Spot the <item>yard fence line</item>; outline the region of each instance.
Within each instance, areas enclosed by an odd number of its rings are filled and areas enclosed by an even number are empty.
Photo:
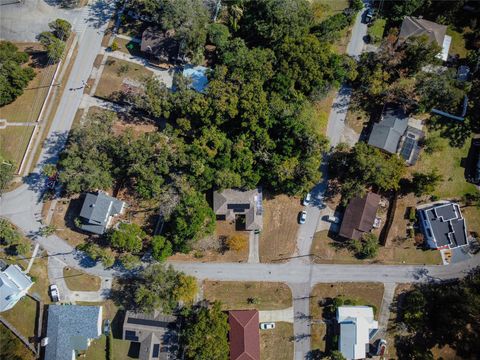
[[[0,322],[4,325],[20,340],[26,345],[29,350],[31,350],[37,357],[37,351],[35,347],[30,343],[29,343],[28,339],[21,334],[14,326],[1,316],[0,317]]]
[[[32,146],[33,141],[38,128],[38,124],[39,124],[44,112],[53,88],[53,85],[57,78],[57,76],[63,62],[62,58],[58,63],[53,77],[50,83],[48,91],[43,103],[39,114],[36,120],[37,125],[35,125],[34,129],[30,137],[27,147],[26,151],[25,151],[20,164],[17,174],[21,176],[23,169],[24,165]],[[74,40],[73,40],[68,53],[64,59],[67,60],[75,47],[77,41],[77,37],[74,33]]]

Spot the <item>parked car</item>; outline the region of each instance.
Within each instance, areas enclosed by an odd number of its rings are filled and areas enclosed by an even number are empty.
[[[305,211],[301,211],[299,215],[299,222],[300,224],[304,224],[306,221],[307,212]]]
[[[340,223],[340,219],[338,217],[331,215],[329,215],[324,218],[324,219],[329,222],[337,224]]]
[[[264,330],[268,330],[276,328],[275,327],[275,323],[273,322],[262,322],[264,323],[260,323],[260,329]]]
[[[365,24],[371,24],[373,22],[374,18],[375,12],[373,8],[368,8],[365,13],[365,20],[364,18]]]
[[[307,193],[303,200],[303,205],[306,206],[310,204],[311,200],[311,193]]]
[[[110,331],[110,320],[108,319],[106,319],[104,323],[104,334],[108,336]]]
[[[53,302],[57,302],[60,301],[60,297],[59,292],[57,285],[53,284],[49,286],[49,289],[51,298]]]

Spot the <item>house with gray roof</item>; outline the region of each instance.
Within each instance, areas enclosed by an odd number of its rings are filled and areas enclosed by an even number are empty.
[[[467,237],[466,224],[458,204],[451,202],[440,202],[423,207],[417,210],[421,229],[426,241],[430,248],[437,249],[451,249],[467,245],[468,244]]]
[[[399,154],[406,162],[409,166],[415,164],[418,158],[421,148],[419,144],[420,140],[424,138],[424,133],[415,123],[414,119],[410,119],[400,107],[393,105],[388,105],[382,115],[381,121],[374,124],[368,140],[368,144],[376,147],[390,154]]]
[[[17,302],[24,296],[25,296],[30,288],[33,284],[33,282],[29,276],[24,273],[18,265],[9,265],[0,269],[0,312],[6,311],[14,307]]]
[[[246,231],[261,230],[263,226],[263,221],[262,188],[255,188],[257,189],[249,190],[228,189],[221,191],[215,191],[213,194],[213,209],[216,215],[217,220],[222,221],[235,221],[238,228],[243,228],[243,223]]]
[[[115,198],[110,196],[103,192],[98,192],[97,194],[87,193],[79,215],[82,222],[80,229],[97,234],[102,235],[111,224],[112,217],[123,213],[125,203]]]
[[[444,61],[447,60],[452,38],[448,35],[446,35],[447,27],[446,25],[442,25],[425,19],[411,16],[406,16],[403,20],[399,35],[399,42],[403,42],[412,37],[416,37],[425,36],[428,40],[429,43],[436,43],[443,50],[436,56]]]
[[[134,342],[140,343],[139,359],[144,360],[149,360],[158,359],[163,360],[174,359],[175,335],[175,326],[177,319],[175,316],[162,314],[156,311],[152,314],[138,313],[127,310],[123,324],[123,339]]]
[[[47,336],[41,341],[45,344],[45,360],[73,360],[82,352],[86,351],[93,339],[98,339],[102,333],[102,306],[59,305],[48,305]]]

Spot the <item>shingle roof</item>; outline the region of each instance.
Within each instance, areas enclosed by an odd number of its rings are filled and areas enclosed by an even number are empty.
[[[259,323],[259,314],[257,310],[234,310],[229,312],[229,320],[230,330],[229,334],[230,348],[230,360],[260,360],[260,354]]]
[[[101,334],[101,328],[102,310],[101,306],[56,305],[50,305],[48,308],[48,314],[47,331],[48,343],[45,349],[45,360],[71,360],[74,351],[82,351],[88,349],[88,340],[99,338]]]
[[[175,30],[170,30],[164,31],[158,28],[148,27],[142,34],[141,51],[151,54],[156,57],[160,60],[165,61],[174,61],[178,58],[180,46],[179,43],[175,37]]]
[[[362,198],[358,197],[353,198],[349,203],[346,209],[340,229],[339,234],[341,236],[350,239],[360,239],[364,232],[368,232],[372,229],[376,216],[377,209],[380,201],[380,195],[371,192]]]
[[[31,278],[21,271],[20,267],[17,265],[9,265],[4,271],[0,272],[0,312],[7,310],[12,307],[12,300],[28,290],[33,284]]]
[[[447,30],[447,26],[438,24],[434,22],[419,18],[408,16],[404,18],[399,35],[399,39],[406,39],[413,36],[421,36],[426,35],[431,43],[434,41],[441,47],[443,47],[445,35]]]
[[[87,193],[80,212],[80,217],[84,218],[87,222],[80,227],[84,230],[99,234],[103,234],[108,223],[109,216],[114,216],[120,213],[125,203],[102,192],[98,192],[98,194]]]
[[[467,238],[465,221],[462,215],[458,204],[452,203],[446,203],[434,206],[420,211],[423,212],[427,222],[428,222],[434,237],[437,247],[449,246],[451,248],[462,246],[467,244]]]
[[[374,146],[392,154],[397,153],[398,145],[408,126],[408,118],[402,109],[398,108],[388,108],[383,114],[382,119],[379,123],[375,123],[369,138],[368,144]]]

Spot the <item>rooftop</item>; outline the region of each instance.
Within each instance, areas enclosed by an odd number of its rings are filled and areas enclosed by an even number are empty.
[[[125,204],[123,201],[121,201],[102,192],[97,192],[99,194],[87,193],[79,215],[85,220],[81,227],[84,230],[98,234],[103,234],[109,223],[110,217],[121,213]]]
[[[402,109],[398,107],[388,107],[382,115],[382,119],[379,123],[375,123],[369,138],[368,144],[381,149],[391,154],[397,153],[399,143],[408,126],[408,117]]]
[[[148,27],[142,34],[141,47],[141,51],[152,55],[160,61],[167,62],[174,62],[178,60],[180,48],[180,45],[175,36],[175,29],[163,31],[162,29],[153,27]]]
[[[229,317],[228,319],[230,327],[229,337],[230,347],[230,360],[260,360],[260,348],[259,325],[259,314],[257,310],[233,310],[229,312]]]
[[[71,360],[76,352],[87,350],[91,339],[99,338],[101,334],[102,310],[101,306],[56,305],[49,305],[48,310],[47,335],[48,339],[48,343],[45,348],[45,360]]]
[[[10,265],[0,272],[0,312],[5,311],[9,309],[14,306],[16,302],[33,284],[31,278],[24,273],[18,265]]]
[[[377,194],[371,192],[362,198],[358,197],[351,199],[346,209],[340,229],[339,234],[341,236],[350,239],[360,239],[365,232],[369,232],[373,227],[376,216],[377,209],[379,205],[381,197]]]

